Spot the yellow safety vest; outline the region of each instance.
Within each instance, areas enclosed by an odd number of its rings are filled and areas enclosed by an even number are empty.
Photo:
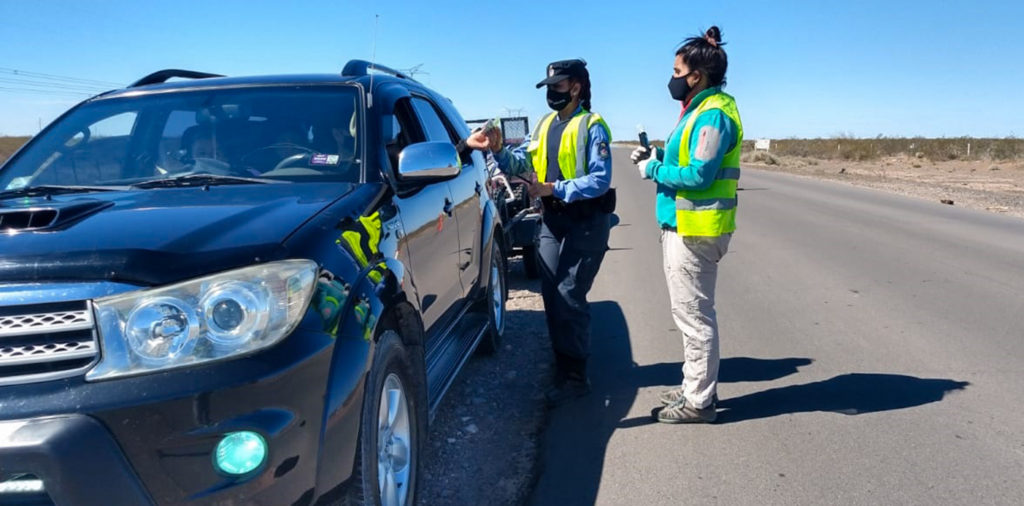
[[[737,125],[737,136],[735,147],[725,154],[712,186],[704,190],[681,190],[676,193],[676,205],[677,231],[680,236],[693,236],[716,237],[736,230],[735,219],[737,204],[737,187],[740,174],[740,158],[743,135],[742,123],[733,96],[720,92],[706,98],[689,117],[681,136],[678,162],[680,167],[687,167],[690,162],[690,143],[693,127],[699,115],[709,110],[719,109]],[[725,138],[721,142],[729,142]]]
[[[360,216],[358,220],[346,227],[341,236],[336,242],[347,249],[355,258],[361,267],[365,267],[373,261],[379,262],[375,268],[367,276],[375,283],[379,283],[383,277],[380,271],[387,270],[386,264],[379,261],[380,257],[379,244],[381,240],[381,232],[382,228],[379,210],[367,216]]]
[[[608,133],[609,141],[611,140],[610,128],[600,115],[581,109],[568,123],[561,136],[558,152],[559,169],[564,179],[568,180],[587,173],[587,150],[589,130],[593,125],[598,124],[602,125]],[[531,141],[527,149],[531,156],[532,165],[540,182],[546,181],[547,171],[547,159],[548,131],[558,112],[552,112],[542,118],[532,134]]]

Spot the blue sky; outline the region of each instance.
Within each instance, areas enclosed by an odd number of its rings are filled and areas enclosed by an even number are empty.
[[[176,1],[172,2],[0,0],[0,135],[30,134],[85,96],[53,92],[81,90],[82,81],[62,81],[67,87],[34,94],[16,90],[30,87],[13,70],[124,84],[160,68],[188,68],[231,75],[339,71],[348,59],[371,57],[375,13],[380,15],[376,48],[377,61],[400,69],[422,64],[419,79],[450,97],[467,118],[497,116],[509,109],[525,109],[533,122],[547,110],[543,92],[534,88],[549,60],[585,57],[593,78],[594,110],[605,115],[617,139],[635,138],[635,125],[643,122],[654,139],[666,137],[680,112],[667,90],[675,47],[685,38],[713,24],[721,26],[730,60],[727,90],[737,98],[748,138],[824,137],[842,134],[861,136],[1024,136],[1024,2],[1012,1],[703,2],[413,1],[353,2]]]

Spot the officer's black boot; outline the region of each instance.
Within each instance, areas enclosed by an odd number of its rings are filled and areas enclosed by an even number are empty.
[[[590,393],[591,386],[586,374],[586,361],[565,356],[556,353],[556,362],[560,367],[560,371],[556,372],[555,384],[544,393],[549,405],[553,407],[562,405]]]

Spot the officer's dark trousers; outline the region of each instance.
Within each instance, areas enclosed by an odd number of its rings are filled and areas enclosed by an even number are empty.
[[[583,218],[545,211],[542,221],[537,247],[542,281],[542,292],[548,328],[559,372],[586,376],[586,360],[590,353],[590,315],[587,294],[591,288],[607,249],[610,225],[609,214],[599,212]]]

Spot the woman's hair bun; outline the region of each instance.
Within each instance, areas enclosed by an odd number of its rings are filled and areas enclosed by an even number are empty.
[[[705,36],[709,41],[709,42],[713,40],[716,43],[721,43],[722,40],[721,35],[721,31],[717,26],[713,26],[707,30]]]

